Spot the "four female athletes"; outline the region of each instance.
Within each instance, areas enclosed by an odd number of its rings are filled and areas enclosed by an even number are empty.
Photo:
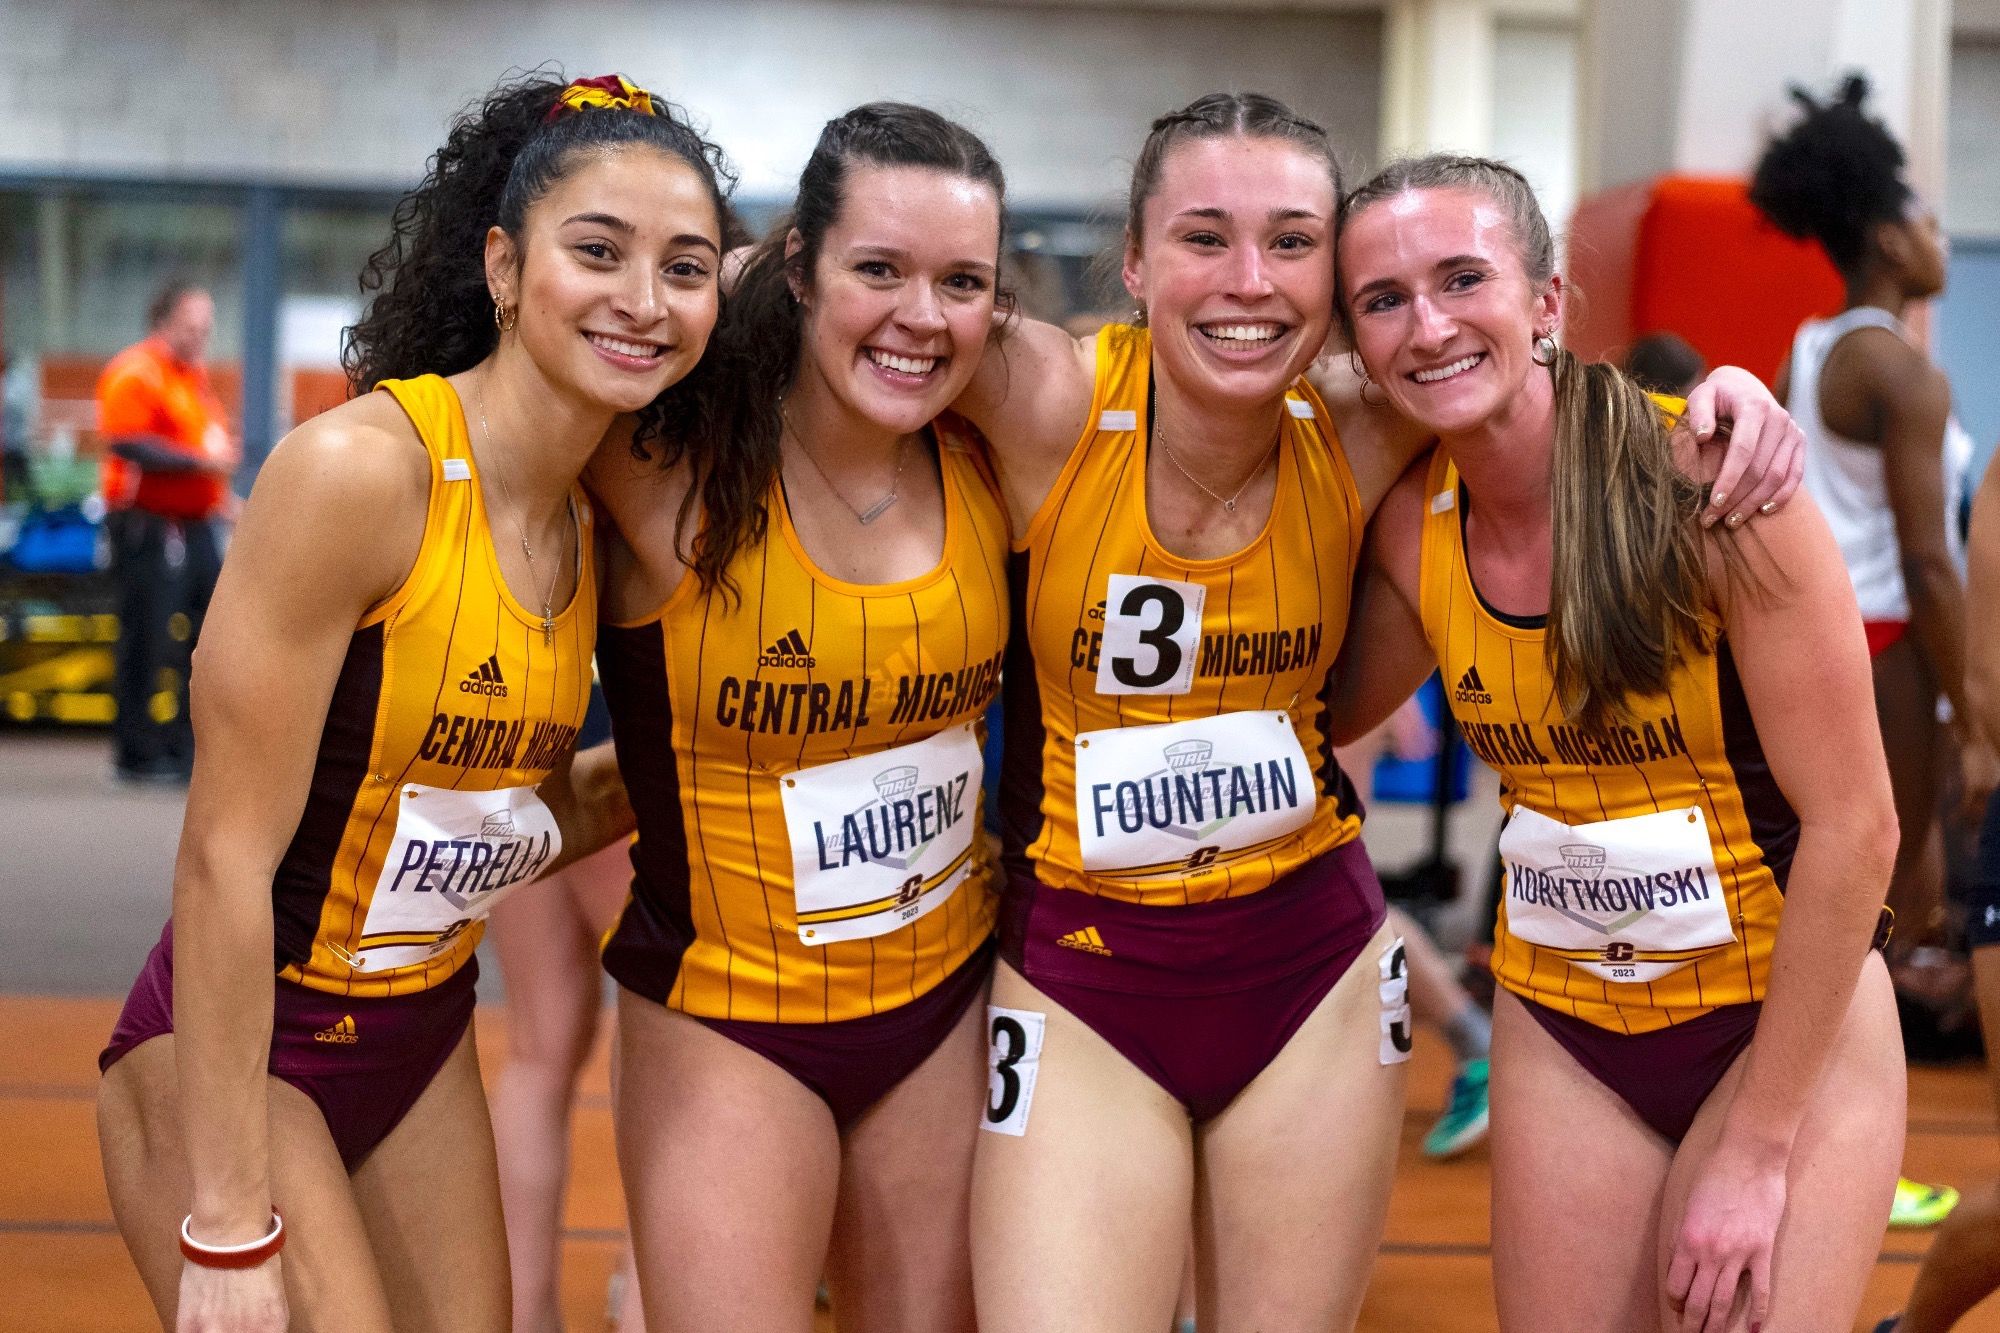
[[[633,896],[605,951],[621,992],[619,1135],[650,1328],[806,1328],[822,1264],[848,1327],[950,1328],[988,1326],[1155,1327],[1170,1314],[1191,1217],[1204,1316],[1227,1325],[1352,1325],[1387,1199],[1401,1086],[1400,966],[1357,835],[1361,812],[1330,754],[1338,719],[1332,682],[1366,519],[1437,425],[1373,407],[1336,367],[1302,380],[1331,328],[1340,180],[1323,133],[1269,98],[1211,96],[1157,123],[1136,171],[1124,274],[1143,317],[1087,343],[1020,321],[982,356],[995,313],[1005,188],[997,162],[969,132],[919,108],[874,103],[830,122],[801,181],[797,213],[746,264],[700,372],[668,393],[703,350],[728,223],[709,149],[622,80],[516,94],[553,117],[499,175],[529,177],[492,207],[451,211],[459,244],[484,237],[499,340],[441,321],[430,361],[458,377],[400,397],[441,442],[410,470],[423,544],[357,598],[346,669],[331,661],[307,723],[326,717],[317,765],[259,709],[240,725],[262,764],[255,836],[233,822],[230,930],[214,925],[210,869],[183,850],[183,934],[240,960],[186,978],[184,1015],[228,1013],[242,1051],[262,1040],[255,912],[272,881],[285,963],[286,836],[321,885],[307,912],[349,1010],[312,1038],[370,1040],[369,950],[410,951],[408,990],[427,997],[471,948],[463,894],[505,844],[559,823],[573,852],[616,834],[618,799],[574,800],[507,747],[510,724],[532,758],[562,751],[574,718],[502,711],[503,683],[542,670],[516,710],[560,702],[556,630],[587,656],[589,632],[541,583],[585,434],[605,437],[588,479],[618,529],[605,537],[601,665],[638,837]],[[505,1300],[491,1162],[469,1048],[415,1081],[443,1106],[310,1171],[295,1082],[337,1118],[315,1070],[273,1087],[267,1167],[246,1064],[212,1041],[151,1078],[107,1077],[106,1142],[125,1229],[163,1312],[175,1308],[166,1214],[190,1198],[188,1291],[278,1294],[277,1262],[217,1249],[257,1237],[268,1199],[334,1238],[284,1272],[301,1316],[343,1327],[489,1327]],[[381,651],[456,540],[493,552],[486,657],[418,668]],[[1729,525],[1789,484],[1790,425],[1751,381],[1697,389],[1688,420],[1710,428],[1724,386],[1738,461],[1755,463]],[[453,1259],[483,1295],[442,1312],[405,1241],[442,1207],[491,1219],[495,1243]],[[379,737],[343,722],[362,695],[386,730],[385,679],[425,669],[437,700],[470,683],[482,711]],[[452,481],[503,473],[547,483],[541,520],[486,546],[479,499],[451,526]],[[980,829],[980,722],[1006,655],[1005,893]],[[246,607],[266,570],[298,598],[297,524],[237,563]],[[466,293],[447,256],[410,254],[396,282]],[[404,886],[438,892],[432,916],[361,930]],[[328,1274],[359,1263],[375,1306],[335,1315]],[[300,431],[286,458],[358,421],[368,397]],[[437,1043],[422,1011],[380,1041],[401,1056]],[[227,718],[255,686],[207,675],[210,713]],[[260,622],[326,641],[330,609]],[[160,1129],[192,1097],[185,1166]],[[985,1128],[972,1132],[981,1045],[990,1046]],[[996,913],[1002,964],[980,1023]],[[188,845],[207,843],[199,778]],[[458,823],[416,824],[437,795]],[[206,1266],[247,1256],[249,1279]],[[583,554],[566,576],[591,595]]]

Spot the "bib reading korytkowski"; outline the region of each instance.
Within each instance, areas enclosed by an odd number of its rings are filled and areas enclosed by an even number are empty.
[[[1571,965],[1609,982],[1647,982],[1672,972],[1733,941],[1734,933],[1703,813],[1695,807],[1572,826],[1518,805],[1501,836],[1499,848],[1506,868],[1506,925],[1513,936],[1564,956]]]
[[[560,850],[561,840],[553,815],[530,786],[466,792],[411,783],[401,789],[396,829],[368,908],[357,952],[348,960],[358,971],[369,972],[423,962],[444,951],[459,933],[485,916],[510,890],[535,878]]]
[[[882,935],[927,915],[949,900],[974,868],[974,839],[982,816],[983,755],[971,726],[958,726],[914,743],[800,770],[784,777],[780,791],[792,852],[799,939],[809,946]]]
[[[1075,746],[1076,794],[1081,862],[1089,871],[1164,875],[1208,867],[1231,854],[1264,847],[1308,825],[1318,799],[1315,779],[1288,715],[1282,711],[1232,712],[1175,723],[1098,730],[1078,735]]]

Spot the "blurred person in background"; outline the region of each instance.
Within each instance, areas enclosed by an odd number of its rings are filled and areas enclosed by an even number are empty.
[[[1900,924],[1889,954],[1901,986],[1925,974],[1909,952],[1932,937],[1941,916],[1945,873],[1939,811],[1946,767],[1957,751],[1969,805],[1994,786],[1996,762],[1992,746],[1968,723],[1963,683],[1967,623],[1961,579],[1963,549],[1958,526],[1973,443],[1952,415],[1950,382],[1904,326],[1911,307],[1944,291],[1948,253],[1935,215],[1903,178],[1904,153],[1884,125],[1863,110],[1869,85],[1854,75],[1830,102],[1793,90],[1804,114],[1788,132],[1769,145],[1756,169],[1750,198],[1786,234],[1818,241],[1847,284],[1847,303],[1841,314],[1801,324],[1777,387],[1808,438],[1805,482],[1834,531],[1861,607],[1871,658],[1878,714],[1895,794],[1901,838],[1888,898]],[[1903,1180],[1899,1181],[1893,1225],[1934,1226],[1957,1204],[1957,1191]],[[1968,921],[1968,942],[1975,948],[2000,942],[2000,922]],[[1941,720],[1940,695],[1948,702],[1949,722]]]
[[[1704,377],[1707,367],[1701,353],[1678,334],[1663,330],[1648,334],[1636,340],[1628,351],[1623,368],[1633,380],[1649,391],[1682,398]]]
[[[1903,178],[1904,153],[1881,122],[1865,113],[1866,80],[1853,75],[1830,102],[1793,89],[1804,115],[1767,148],[1755,171],[1750,198],[1783,232],[1819,242],[1847,284],[1847,307],[1833,318],[1807,320],[1799,330],[1777,387],[1807,437],[1805,482],[1835,533],[1861,608],[1902,837],[1887,903],[1899,914],[1897,961],[1933,933],[1942,900],[1943,864],[1938,815],[1944,761],[1956,749],[1970,790],[1991,790],[1995,763],[1993,748],[1968,723],[1964,683],[1967,620],[1961,581],[1964,555],[1957,523],[1973,446],[1952,414],[1951,385],[1903,323],[1913,306],[1944,291],[1947,255],[1937,218]],[[2000,930],[1974,924],[1973,944],[2000,943]],[[1940,722],[1940,694],[1949,704],[1950,721]]]
[[[1877,1324],[1877,1333],[1943,1333],[2000,1285],[2000,1185],[1971,1194],[1941,1228],[1918,1274],[1905,1312]],[[1967,626],[1965,691],[1972,725],[1980,728],[1987,744],[2000,748],[2000,466],[1989,465],[1973,502],[1968,543]],[[2000,1103],[2000,792],[1986,798],[1967,930],[1973,936],[1972,969],[1996,1100]]]
[[[500,970],[507,1003],[506,1060],[492,1080],[490,1100],[513,1293],[513,1333],[562,1333],[561,1268],[564,1210],[570,1173],[572,1116],[580,1075],[594,1048],[605,1010],[600,944],[626,902],[632,875],[630,844],[621,840],[548,877],[535,893],[514,895],[494,909],[488,933]],[[644,1327],[629,1241],[614,1272],[606,1299],[610,1327],[636,1333]],[[596,685],[577,744],[580,750],[608,741],[611,733],[601,691]]]
[[[214,323],[214,301],[207,290],[179,279],[163,284],[148,308],[148,335],[110,360],[96,385],[100,434],[105,446],[103,485],[120,627],[116,648],[114,770],[124,780],[185,782],[192,770],[194,741],[187,686],[192,654],[220,569],[223,540],[220,525],[230,501],[229,481],[240,456],[228,433],[226,413],[211,388],[205,364]]]

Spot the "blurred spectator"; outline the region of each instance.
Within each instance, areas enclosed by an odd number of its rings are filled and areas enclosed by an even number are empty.
[[[1684,398],[1689,390],[1705,377],[1707,366],[1700,352],[1679,335],[1666,331],[1659,331],[1643,336],[1634,342],[1627,355],[1623,369],[1644,388],[1652,392]]]
[[[149,307],[149,335],[111,360],[96,385],[100,430],[107,447],[103,480],[114,577],[119,587],[120,632],[116,669],[115,769],[120,777],[135,780],[185,781],[192,767],[193,735],[188,715],[187,681],[192,652],[219,571],[221,552],[219,521],[229,500],[228,481],[237,460],[222,408],[211,389],[204,364],[215,317],[211,294],[189,283],[169,282]]]

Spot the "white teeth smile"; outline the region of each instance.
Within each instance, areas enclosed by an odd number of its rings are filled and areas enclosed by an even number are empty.
[[[1483,360],[1485,354],[1473,354],[1442,367],[1416,372],[1411,377],[1418,382],[1425,384],[1435,383],[1452,377],[1471,369]]]
[[[871,348],[865,350],[868,358],[879,366],[907,374],[917,375],[928,374],[938,363],[939,357],[907,357]]]
[[[1257,344],[1274,341],[1283,333],[1283,326],[1276,323],[1247,323],[1237,324],[1199,326],[1199,331],[1209,338],[1220,341]]]
[[[664,348],[658,344],[627,341],[597,334],[587,334],[588,339],[595,345],[609,351],[630,357],[650,359],[658,356]]]

